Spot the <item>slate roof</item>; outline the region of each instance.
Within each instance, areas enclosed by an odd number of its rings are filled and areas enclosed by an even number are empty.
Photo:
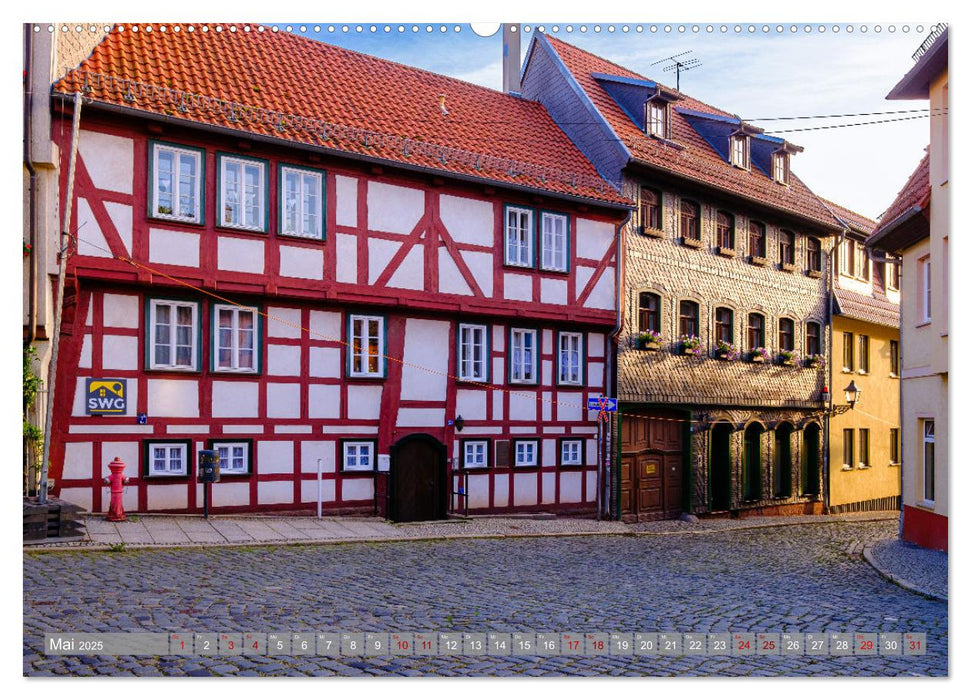
[[[819,200],[800,179],[791,173],[789,186],[777,183],[766,173],[754,166],[748,171],[732,166],[719,151],[699,130],[701,122],[737,122],[737,117],[681,93],[681,98],[671,106],[671,141],[683,147],[679,149],[645,133],[609,94],[603,85],[603,75],[609,75],[639,81],[653,81],[630,70],[545,34],[534,39],[549,44],[623,144],[630,152],[633,160],[664,171],[723,190],[792,215],[804,218],[834,230],[839,225]]]
[[[929,201],[931,192],[929,174],[929,150],[926,150],[925,154],[915,170],[911,175],[893,202],[881,216],[879,224],[873,233],[879,233],[886,228],[900,216],[914,207],[926,208]]]
[[[214,24],[116,25],[87,59],[53,86],[54,93],[69,94],[82,89],[87,101],[190,123],[198,123],[308,145],[359,157],[548,192],[613,205],[631,204],[600,177],[595,168],[562,132],[540,104],[430,72],[283,32],[259,31],[257,25]],[[448,114],[442,114],[440,95]]]

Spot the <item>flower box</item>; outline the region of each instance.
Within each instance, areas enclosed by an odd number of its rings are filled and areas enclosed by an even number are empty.
[[[638,230],[640,234],[649,237],[659,238],[663,238],[665,235],[662,230],[651,227],[645,226],[640,226]]]
[[[817,279],[822,277],[822,272],[817,270],[808,270],[806,273],[807,276],[811,278],[817,278]]]
[[[727,247],[719,246],[715,249],[718,255],[725,257],[731,258],[735,258],[737,254],[735,249]]]
[[[714,357],[719,360],[726,361],[731,360],[731,352],[727,350],[715,350]]]
[[[791,263],[780,263],[780,270],[788,272],[793,272],[796,268],[795,264]]]
[[[659,342],[652,341],[648,340],[638,340],[636,343],[636,349],[644,351],[658,351],[661,346]]]
[[[701,351],[699,347],[692,347],[681,345],[681,354],[694,356],[699,355]]]
[[[749,263],[755,265],[764,267],[767,263],[767,259],[764,257],[752,255],[749,258]]]
[[[749,358],[750,362],[755,363],[765,363],[765,358],[761,355],[757,353],[752,353]]]
[[[703,242],[699,239],[697,239],[686,237],[682,237],[681,242],[683,246],[694,248],[700,248],[703,246]]]

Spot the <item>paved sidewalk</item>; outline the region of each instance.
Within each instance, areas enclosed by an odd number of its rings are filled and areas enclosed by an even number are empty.
[[[428,522],[395,524],[376,517],[327,517],[323,518],[291,516],[212,516],[208,520],[199,516],[133,515],[127,521],[116,523],[106,521],[103,515],[89,515],[85,520],[86,538],[75,542],[54,542],[24,546],[28,550],[73,549],[132,549],[136,548],[331,543],[369,541],[407,541],[411,540],[596,535],[660,535],[691,534],[803,524],[884,520],[899,517],[895,511],[825,516],[758,517],[738,519],[710,519],[691,522],[672,520],[633,524],[580,518],[532,517],[471,517]]]
[[[863,558],[884,577],[902,587],[930,598],[947,602],[948,598],[948,553],[926,549],[896,538],[883,540],[874,543],[863,549]]]

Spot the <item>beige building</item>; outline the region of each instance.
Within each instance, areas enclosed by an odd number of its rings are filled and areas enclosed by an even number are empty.
[[[902,256],[901,303],[901,384],[902,538],[922,546],[946,551],[948,547],[948,266],[949,207],[948,170],[948,32],[945,27],[934,32],[915,54],[916,64],[888,95],[888,99],[930,99],[930,143],[926,155],[884,216],[869,244],[875,250]]]
[[[829,513],[900,508],[899,394],[900,390],[899,341],[900,270],[897,260],[872,260],[864,242],[877,223],[830,203],[839,218],[846,222],[847,231],[838,243],[834,263],[832,334],[832,354],[829,369],[829,384],[836,410],[829,423],[829,451],[826,500]],[[844,389],[851,384],[860,390],[859,399],[851,410],[846,411]]]

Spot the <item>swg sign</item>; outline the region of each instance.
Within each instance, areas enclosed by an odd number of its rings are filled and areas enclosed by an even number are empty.
[[[85,406],[87,415],[115,415],[127,413],[127,379],[99,379],[87,378],[86,383],[86,401]]]

